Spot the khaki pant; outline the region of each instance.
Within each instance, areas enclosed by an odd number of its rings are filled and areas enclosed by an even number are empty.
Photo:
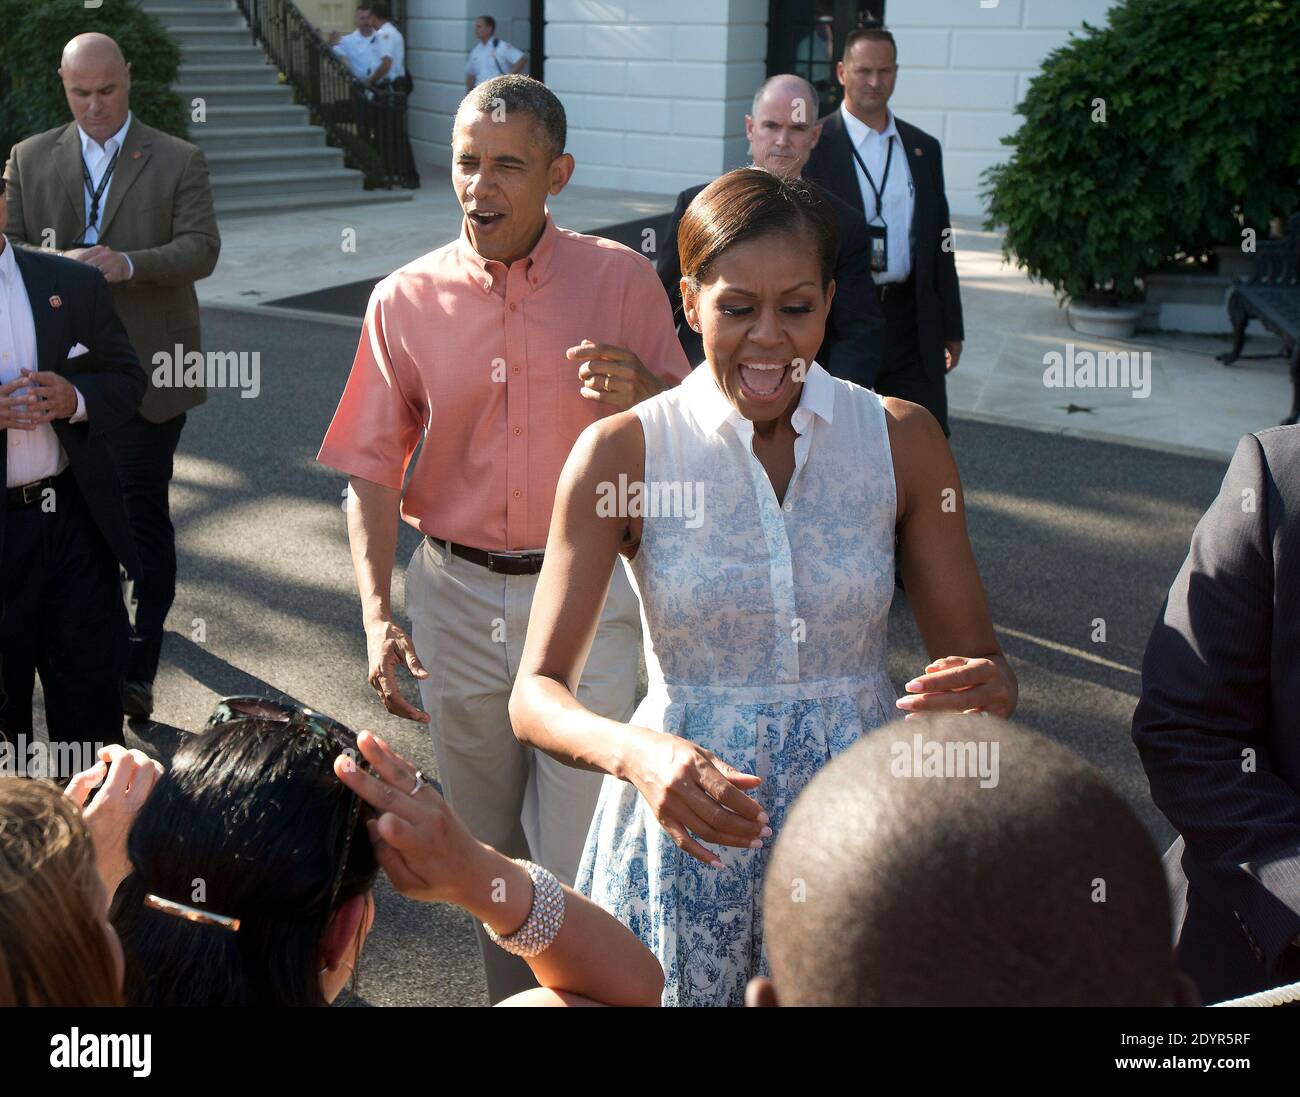
[[[569,767],[515,740],[508,713],[508,701],[519,666],[537,576],[505,576],[455,556],[425,538],[412,556],[406,577],[406,607],[416,652],[430,676],[419,683],[423,707],[429,713],[438,777],[450,802],[475,836],[510,857],[526,857],[548,868],[565,883],[572,886],[604,775]],[[578,689],[578,699],[596,714],[626,722],[633,712],[640,636],[639,605],[622,565],[616,567],[597,633]],[[494,945],[477,925],[490,999],[493,1003],[537,984],[525,963]]]

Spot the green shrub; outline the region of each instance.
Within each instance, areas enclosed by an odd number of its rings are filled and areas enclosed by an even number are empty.
[[[86,8],[82,0],[37,0],[32,4],[21,0],[0,0],[0,27],[6,28],[0,39],[0,157],[6,158],[16,142],[72,120],[57,70],[64,45],[78,34],[96,30],[115,38],[131,66],[131,109],[146,124],[177,136],[187,137],[187,113],[181,99],[172,89],[180,63],[180,48],[157,20],[129,0],[104,0],[99,8]]]
[[[1049,56],[1018,110],[1026,121],[1004,143],[1014,150],[1010,160],[985,172],[989,228],[1005,226],[1004,255],[1061,294],[1086,300],[1131,300],[1141,296],[1141,277],[1174,260],[1204,258],[1217,244],[1241,245],[1243,227],[1267,236],[1269,219],[1300,210],[1300,8],[1299,0],[1125,0],[1110,11],[1104,29],[1089,26]],[[1105,122],[1095,121],[1097,99],[1104,101]]]

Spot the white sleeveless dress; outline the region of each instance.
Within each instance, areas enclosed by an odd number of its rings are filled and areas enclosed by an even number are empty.
[[[578,889],[624,922],[656,954],[666,972],[665,1005],[741,1005],[749,978],[769,973],[762,943],[761,900],[765,865],[793,799],[828,760],[895,715],[895,694],[886,672],[887,622],[894,586],[896,491],[884,409],[878,395],[811,366],[795,413],[795,469],[782,507],[752,447],[753,427],[722,395],[706,362],[676,388],[636,406],[645,434],[645,481],[661,515],[644,518],[640,548],[628,567],[642,605],[649,692],[631,722],[688,739],[763,781],[752,794],[768,814],[774,833],[759,851],[709,844],[725,864],[720,870],[680,852],[634,785],[606,776],[576,880]]]

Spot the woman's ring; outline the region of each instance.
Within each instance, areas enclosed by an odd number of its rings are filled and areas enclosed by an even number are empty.
[[[414,786],[407,795],[415,796],[418,791],[428,783],[421,771],[417,770]]]
[[[610,382],[611,378],[610,375],[605,375],[604,382],[604,391],[608,393],[610,390]]]

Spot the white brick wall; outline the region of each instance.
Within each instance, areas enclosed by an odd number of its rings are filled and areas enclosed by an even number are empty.
[[[747,162],[743,123],[754,89],[766,75],[768,0],[547,0],[545,76],[566,107],[576,183],[670,194]],[[985,9],[978,0],[886,0],[886,22],[900,43],[900,75],[892,105],[901,116],[942,141],[949,200],[954,215],[983,215],[980,173],[1006,157],[1000,138],[1015,131],[1020,120],[1013,111],[1045,57],[1086,21],[1099,26],[1115,0],[1000,0]],[[409,0],[408,49],[416,79],[410,126],[417,159],[448,165],[451,120],[464,93],[463,64],[472,42],[472,21],[485,7],[481,0]],[[494,0],[485,6],[497,19],[500,36],[527,50],[528,0]]]
[[[982,8],[979,0],[886,0],[886,23],[898,40],[900,69],[897,88],[891,104],[899,116],[936,136],[943,144],[945,177],[951,210],[956,215],[983,216],[981,172],[1007,157],[999,138],[1015,132],[1021,120],[1013,108],[1024,98],[1030,80],[1050,52],[1068,41],[1071,31],[1079,31],[1084,22],[1101,26],[1115,0],[997,0],[994,7]]]

